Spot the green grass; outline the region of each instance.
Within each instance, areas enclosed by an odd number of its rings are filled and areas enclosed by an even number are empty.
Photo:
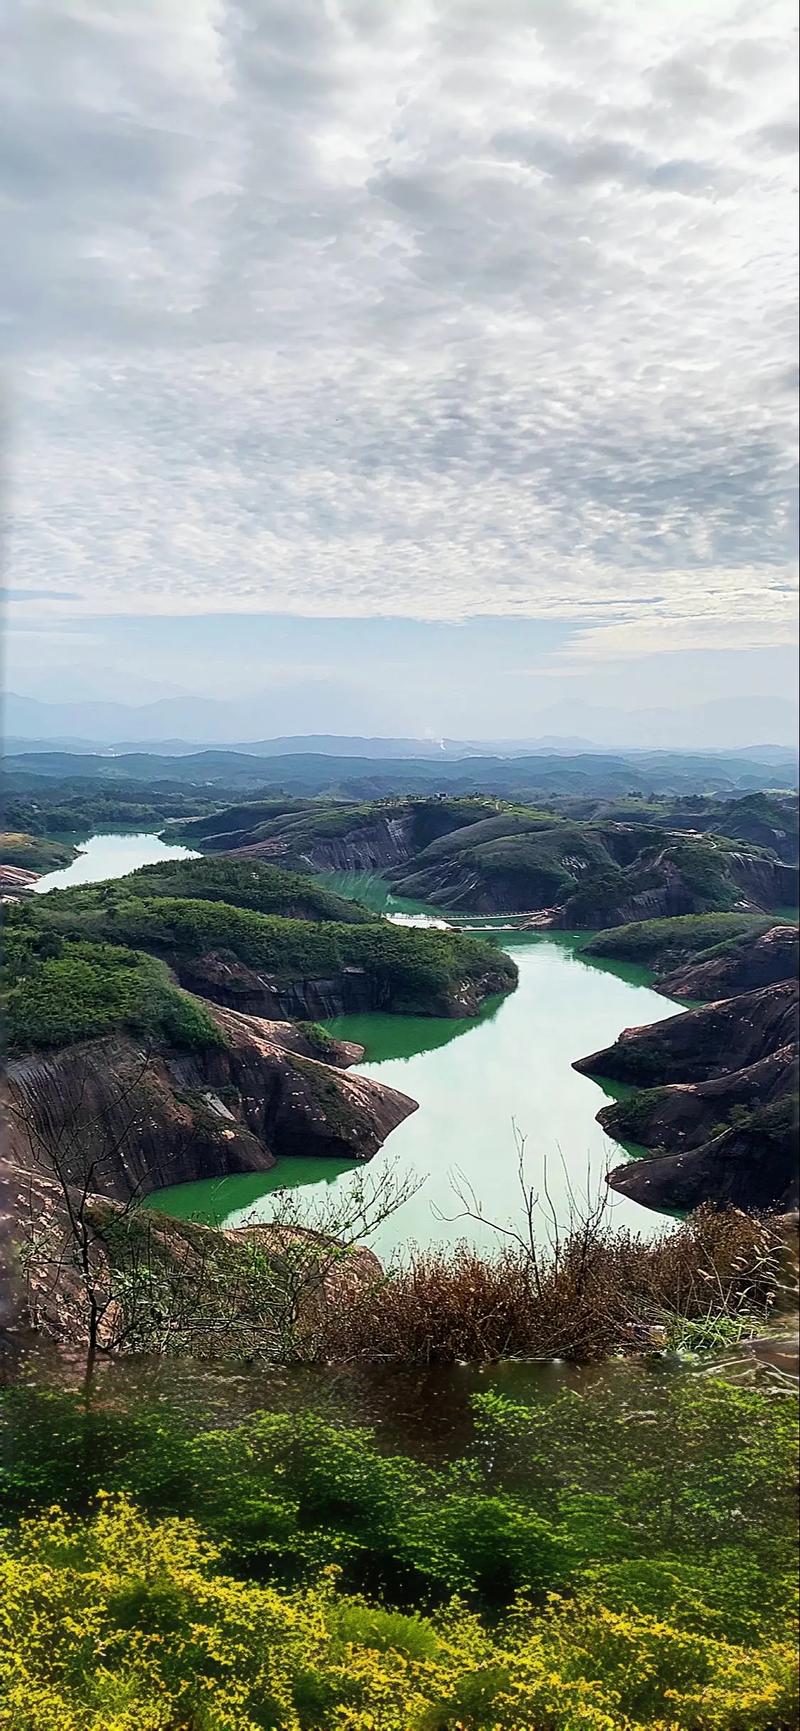
[[[0,832],[0,864],[17,867],[39,872],[47,872],[68,866],[76,856],[76,849],[68,844],[51,841],[40,836],[22,832]]]
[[[723,911],[636,922],[596,933],[584,946],[585,953],[600,958],[606,957],[634,962],[665,972],[690,959],[694,960],[733,939],[757,935],[775,925],[775,919],[764,915]]]

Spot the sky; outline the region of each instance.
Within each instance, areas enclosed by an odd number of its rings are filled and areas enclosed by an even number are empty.
[[[794,0],[403,0],[30,0],[7,17],[0,49],[2,316],[5,391],[6,676],[14,691],[42,700],[210,697],[250,705],[253,730],[525,736],[543,716],[586,704],[688,708],[699,701],[791,694],[796,618],[796,11]]]

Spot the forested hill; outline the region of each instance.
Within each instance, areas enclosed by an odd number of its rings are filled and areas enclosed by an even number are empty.
[[[172,826],[170,835],[206,852],[240,852],[296,869],[323,872],[378,872],[390,882],[396,895],[448,910],[478,913],[547,911],[551,924],[570,929],[595,929],[637,920],[717,911],[778,912],[797,905],[797,867],[770,847],[694,827],[694,813],[674,813],[687,826],[668,830],[669,807],[662,812],[662,822],[638,821],[634,801],[628,821],[605,817],[578,820],[568,813],[496,799],[439,797],[365,802],[255,801],[225,808],[193,822]],[[758,829],[792,853],[791,825],[780,799],[764,797]],[[720,816],[746,830],[747,820],[732,801],[720,803]]]
[[[792,789],[798,781],[797,765],[754,760],[745,755],[692,755],[679,753],[603,754],[589,752],[570,755],[541,753],[512,758],[491,755],[458,759],[413,758],[388,760],[296,753],[261,757],[220,748],[178,757],[147,753],[78,755],[58,750],[7,755],[2,765],[10,791],[19,791],[49,777],[89,783],[93,780],[155,782],[180,790],[223,786],[229,792],[260,789],[291,793],[363,798],[446,789],[451,792],[488,792],[504,797],[531,797],[565,794],[622,795],[650,791],[674,793],[735,793],[770,788]]]

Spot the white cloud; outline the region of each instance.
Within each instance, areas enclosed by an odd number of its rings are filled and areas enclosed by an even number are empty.
[[[0,76],[6,121],[6,318],[15,406],[10,485],[10,565],[15,586],[73,593],[72,613],[284,612],[458,618],[484,613],[590,619],[579,654],[621,656],[660,648],[785,642],[793,617],[794,324],[791,6],[784,0],[753,5],[534,0],[412,0],[398,8],[357,0],[177,0],[41,0],[28,8]]]

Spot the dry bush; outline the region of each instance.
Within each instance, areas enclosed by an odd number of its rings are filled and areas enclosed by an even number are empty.
[[[703,1208],[679,1227],[648,1243],[626,1231],[611,1231],[596,1214],[540,1254],[518,1241],[487,1257],[463,1244],[453,1249],[422,1252],[354,1292],[347,1307],[329,1307],[321,1323],[317,1351],[329,1360],[357,1360],[412,1365],[484,1362],[506,1357],[559,1358],[585,1363],[615,1353],[651,1349],[672,1320],[752,1316],[765,1321],[774,1300],[778,1274],[776,1239],[763,1222],[737,1211]]]

